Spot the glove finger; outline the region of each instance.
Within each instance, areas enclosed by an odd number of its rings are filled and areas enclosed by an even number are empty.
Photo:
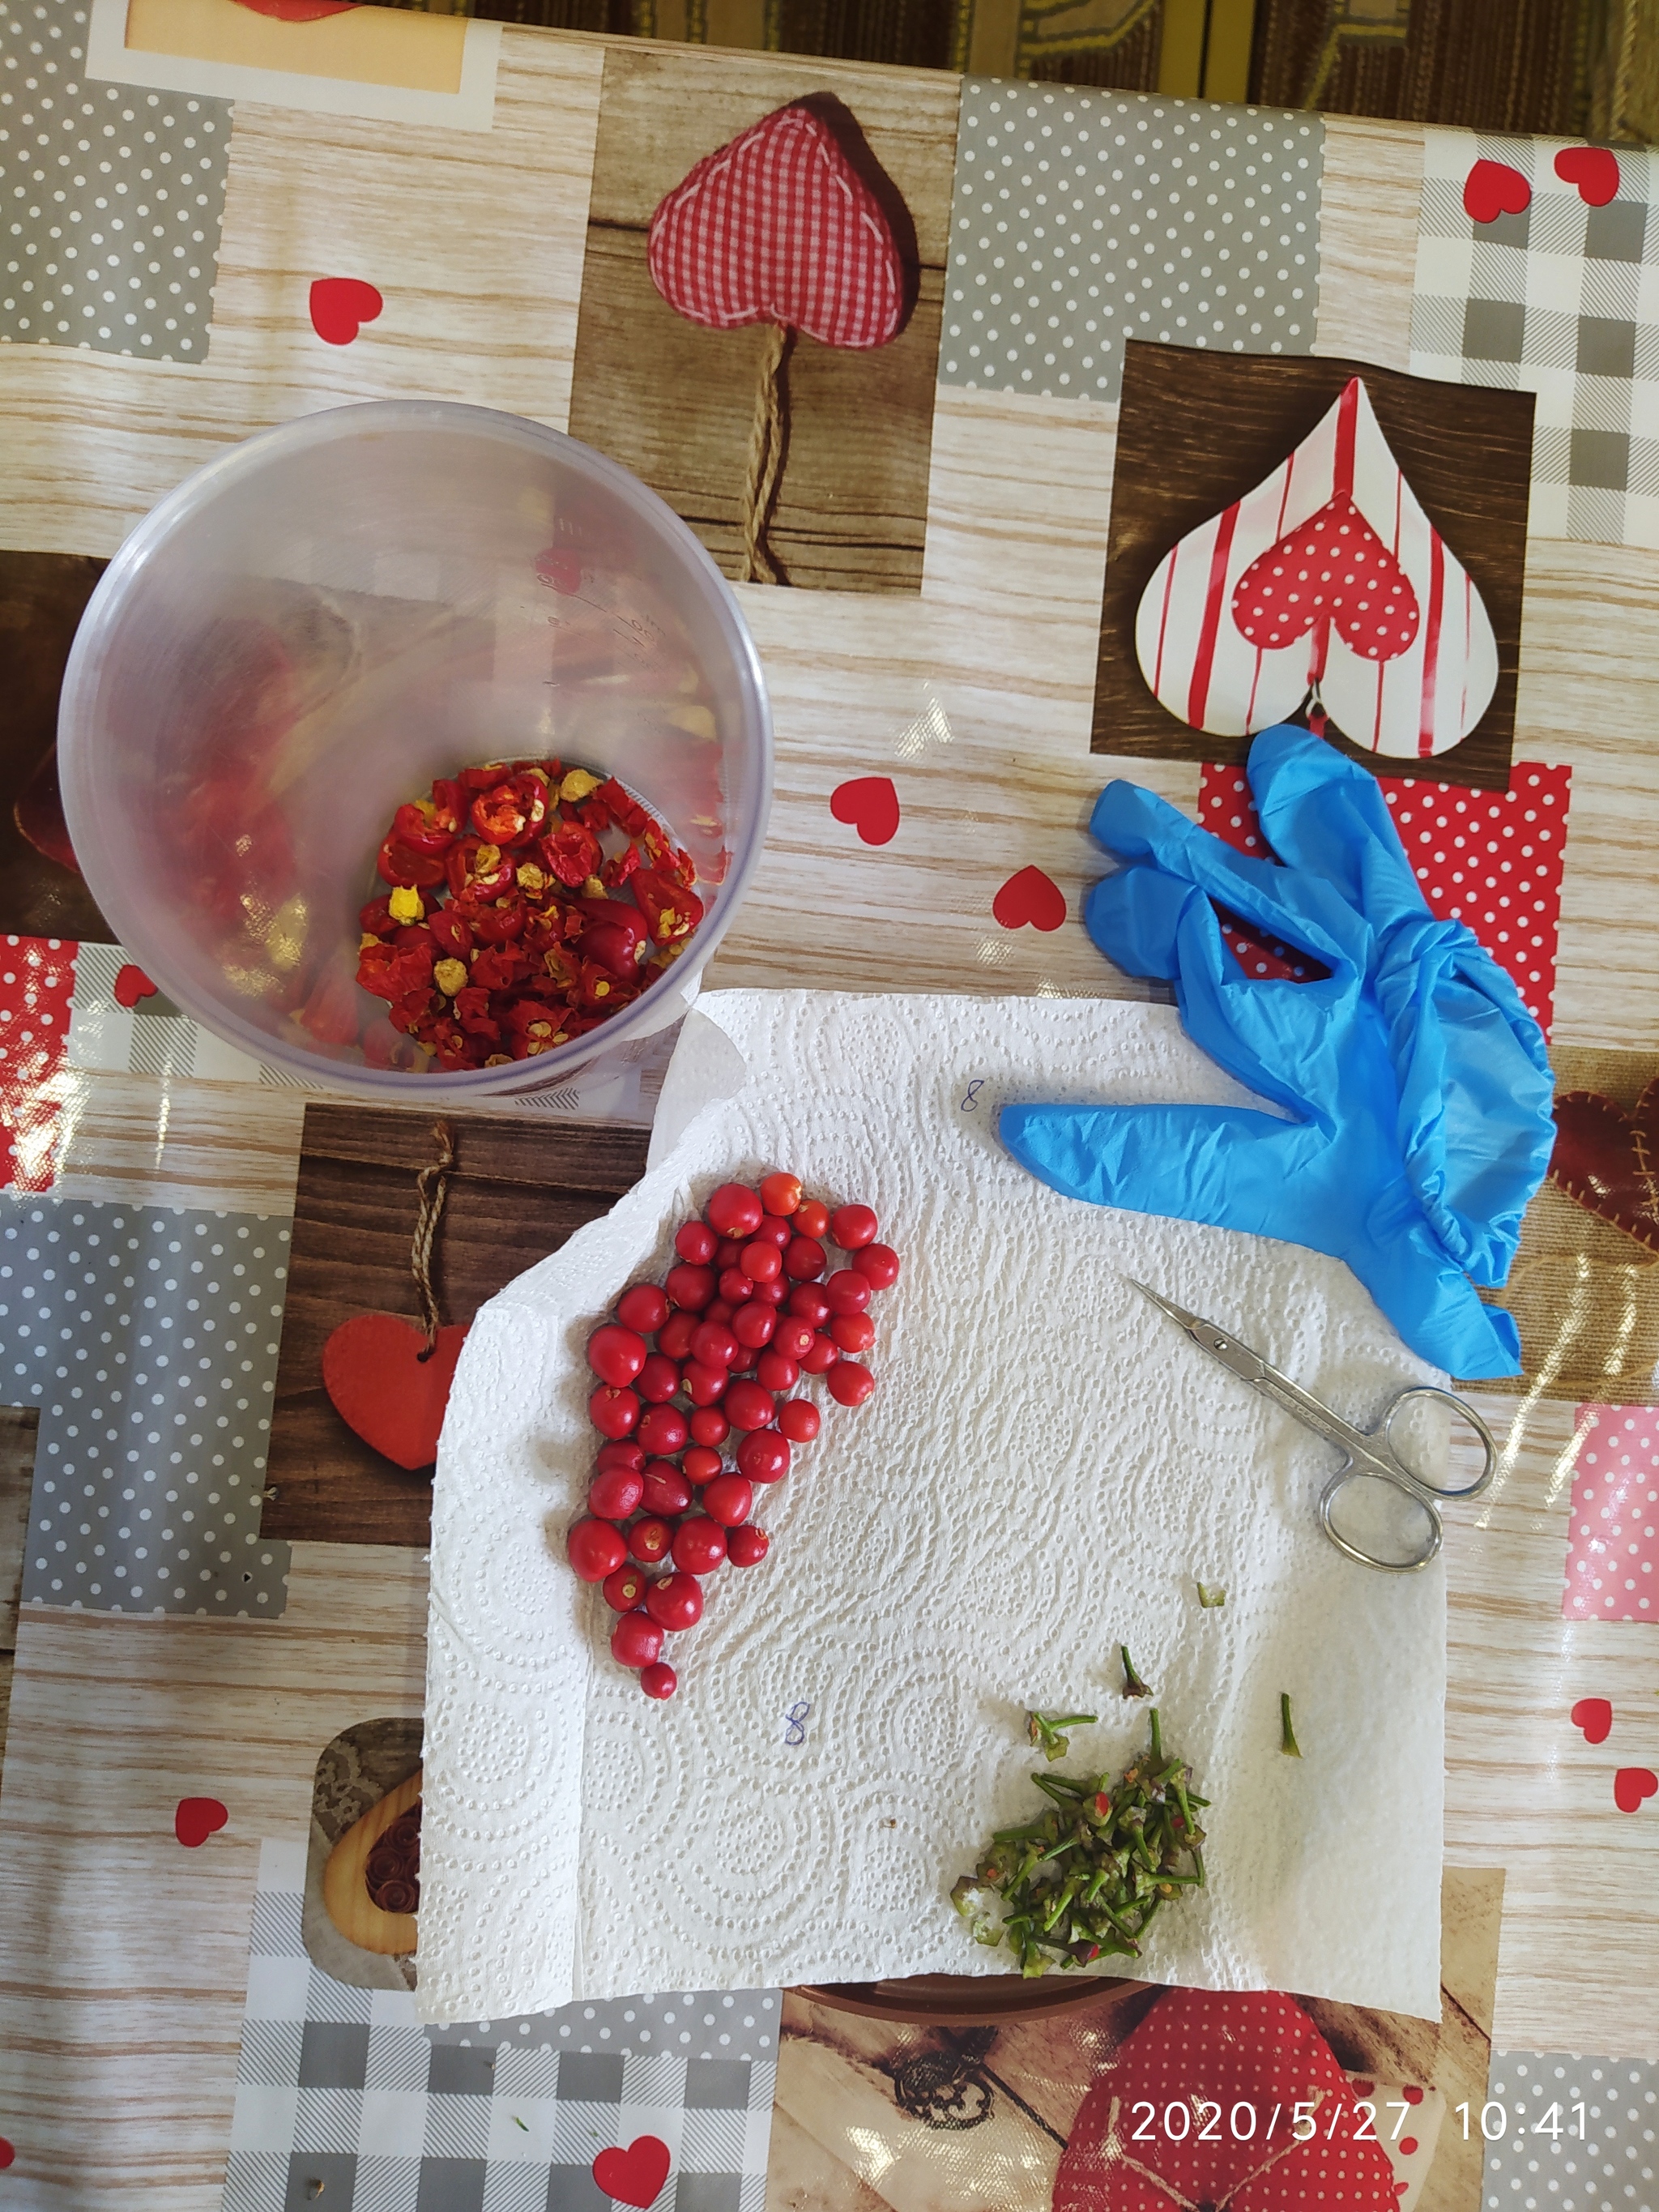
[[[1090,936],[1108,958],[1128,973],[1175,981],[1184,1027],[1194,1042],[1242,1085],[1302,1118],[1316,1118],[1313,1101],[1334,1097],[1340,1073],[1332,1054],[1341,1033],[1336,1017],[1358,985],[1352,965],[1316,984],[1263,984],[1247,975],[1223,938],[1216,908],[1203,890],[1147,865],[1133,864],[1096,883],[1085,898],[1083,918]]]
[[[1323,1140],[1307,1124],[1283,1121],[1251,1109],[1194,1106],[1140,1107],[1016,1103],[1001,1109],[998,1137],[1012,1157],[1049,1188],[1085,1202],[1289,1238],[1330,1251],[1321,1237],[1334,1218],[1309,1172]]]
[[[1196,885],[1206,895],[1271,938],[1283,939],[1334,969],[1346,964],[1364,965],[1366,948],[1364,924],[1321,876],[1302,877],[1295,871],[1240,853],[1194,823],[1157,794],[1124,780],[1114,780],[1102,793],[1091,816],[1091,831],[1106,848],[1132,861],[1150,861],[1169,874]],[[1139,972],[1164,973],[1163,968]]]
[[[1394,921],[1428,912],[1379,783],[1369,770],[1301,727],[1285,725],[1261,732],[1252,745],[1247,770],[1265,837],[1287,866],[1336,888],[1349,905],[1364,915],[1379,933]]]

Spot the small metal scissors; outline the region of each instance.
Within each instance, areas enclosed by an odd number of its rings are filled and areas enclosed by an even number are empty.
[[[1385,1572],[1411,1572],[1426,1566],[1442,1549],[1443,1528],[1438,1506],[1444,1502],[1474,1498],[1487,1489],[1498,1466],[1498,1449],[1488,1426],[1473,1407],[1450,1392],[1429,1385],[1409,1386],[1398,1391],[1375,1431],[1358,1431],[1269,1364],[1261,1354],[1133,1278],[1126,1278],[1206,1352],[1273,1403],[1344,1452],[1343,1464],[1326,1484],[1319,1500],[1319,1521],[1328,1539],[1351,1560]],[[1410,1404],[1425,1401],[1442,1404],[1474,1431],[1484,1449],[1484,1466],[1476,1480],[1455,1488],[1428,1482],[1400,1456],[1389,1435],[1395,1421]],[[1367,1477],[1386,1483],[1413,1501],[1424,1518],[1425,1537],[1403,1558],[1376,1557],[1346,1537],[1333,1520],[1333,1509],[1343,1489]]]

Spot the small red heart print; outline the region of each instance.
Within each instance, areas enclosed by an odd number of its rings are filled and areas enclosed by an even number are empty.
[[[1659,1792],[1659,1777],[1647,1768],[1632,1767],[1617,1770],[1614,1779],[1614,1801],[1620,1810],[1627,1813],[1636,1813],[1645,1800]]]
[[[1045,933],[1059,928],[1067,917],[1065,896],[1044,871],[1030,865],[1006,880],[996,894],[993,906],[994,917],[1003,928],[1012,930],[1029,924]]]
[[[0,2171],[9,2167],[14,2163],[15,2154],[14,2145],[7,2139],[0,2136]]]
[[[1581,1729],[1587,1742],[1592,1745],[1599,1745],[1607,1739],[1612,1727],[1613,1710],[1609,1700],[1599,1698],[1587,1698],[1580,1700],[1571,1709],[1571,1718],[1574,1725]]]
[[[175,1809],[174,1826],[177,1840],[186,1848],[198,1848],[211,1835],[226,1826],[228,1819],[228,1808],[219,1800],[205,1797],[188,1797],[179,1800]]]
[[[360,1314],[337,1327],[324,1344],[321,1363],[324,1385],[337,1411],[350,1428],[387,1459],[411,1472],[433,1465],[454,1371],[467,1332],[462,1326],[441,1328],[431,1358],[425,1358],[425,1333],[410,1322],[388,1313]]]
[[[1374,2095],[1376,2088],[1375,2081],[1359,2081],[1352,2084],[1356,2094],[1360,2098],[1368,2099]]]
[[[1474,163],[1466,179],[1463,193],[1464,210],[1474,222],[1485,224],[1495,222],[1501,214],[1522,214],[1530,204],[1531,188],[1526,178],[1510,165],[1483,158]]]
[[[668,2175],[671,2161],[668,2146],[653,2135],[636,2138],[627,2148],[613,2148],[602,2151],[593,2160],[592,2173],[598,2186],[613,2199],[637,2209],[652,2205]]]
[[[861,841],[869,845],[884,845],[896,834],[901,817],[897,792],[890,778],[882,776],[855,779],[839,785],[831,795],[830,810],[836,821],[854,827]]]
[[[342,347],[356,340],[363,324],[378,319],[384,307],[383,296],[374,286],[357,278],[329,277],[314,280],[310,287],[309,310],[314,330],[325,343]]]
[[[1593,208],[1607,204],[1617,194],[1620,180],[1620,165],[1613,153],[1605,147],[1584,146],[1565,149],[1556,155],[1553,164],[1557,176],[1565,182],[1575,184],[1583,202]]]
[[[571,550],[556,547],[548,547],[536,556],[535,568],[538,580],[563,595],[574,595],[580,588],[582,573],[580,556]]]
[[[1421,2102],[1424,2095],[1424,2089],[1419,2085],[1407,2085],[1402,2089],[1402,2096],[1407,2104],[1414,2106]]]
[[[116,1003],[125,1009],[131,1010],[141,1000],[155,995],[157,987],[139,966],[127,962],[119,970],[113,987],[113,994]]]

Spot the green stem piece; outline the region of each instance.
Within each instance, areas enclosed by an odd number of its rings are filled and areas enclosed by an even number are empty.
[[[1291,1693],[1284,1692],[1280,1696],[1281,1730],[1281,1752],[1285,1755],[1298,1758],[1302,1756],[1294,1731],[1291,1712]]]
[[[1207,1588],[1202,1580],[1197,1580],[1195,1584],[1200,1609],[1212,1609],[1224,1607],[1226,1600],[1226,1592],[1224,1587]]]
[[[1140,1678],[1135,1669],[1127,1644],[1120,1644],[1120,1650],[1124,1678],[1124,1697],[1136,1698],[1146,1697],[1151,1694],[1150,1688]]]

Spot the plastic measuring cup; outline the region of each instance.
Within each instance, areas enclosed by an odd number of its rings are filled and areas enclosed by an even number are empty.
[[[130,954],[183,1011],[247,1053],[304,1079],[406,1103],[540,1088],[679,1016],[744,893],[763,844],[773,778],[770,715],[757,656],[732,592],[692,532],[623,467],[560,433],[511,415],[447,402],[358,404],[306,416],[228,450],[177,488],[127,538],[90,599],[69,660],[59,712],[59,769],[70,835],[90,890]],[[564,1046],[506,1066],[440,1075],[370,1064],[343,1032],[386,1011],[355,985],[361,905],[380,892],[374,858],[396,806],[465,764],[544,757],[618,777],[693,857],[707,915],[680,957],[625,1011]]]

